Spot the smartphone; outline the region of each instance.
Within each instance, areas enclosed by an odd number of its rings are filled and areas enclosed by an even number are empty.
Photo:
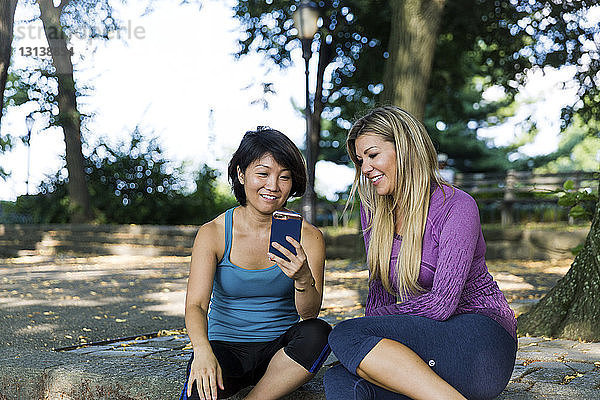
[[[275,211],[272,216],[272,222],[270,234],[270,243],[277,242],[289,250],[295,255],[296,254],[296,250],[292,244],[286,240],[286,236],[290,236],[300,243],[302,224],[302,218],[299,214],[289,211]],[[269,252],[289,261],[290,260],[270,244]]]

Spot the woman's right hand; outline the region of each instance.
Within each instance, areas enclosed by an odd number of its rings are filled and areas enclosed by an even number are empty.
[[[217,400],[217,385],[222,390],[224,390],[221,368],[211,349],[206,350],[195,351],[190,371],[187,388],[187,396],[191,397],[194,380],[197,384],[197,387],[200,400]]]

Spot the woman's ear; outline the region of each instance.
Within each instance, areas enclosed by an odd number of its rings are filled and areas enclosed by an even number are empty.
[[[237,176],[239,181],[243,186],[244,184],[244,176],[239,166],[237,166]]]

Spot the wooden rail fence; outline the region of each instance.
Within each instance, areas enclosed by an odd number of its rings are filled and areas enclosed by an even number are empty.
[[[596,192],[598,188],[598,173],[581,171],[549,174],[536,174],[529,171],[518,171],[510,170],[503,174],[479,173],[457,173],[453,184],[472,195],[479,203],[486,204],[495,203],[500,205],[502,226],[514,223],[514,207],[516,203],[527,204],[557,203],[556,197],[540,195],[560,189],[567,180],[573,181],[575,189],[586,189]]]

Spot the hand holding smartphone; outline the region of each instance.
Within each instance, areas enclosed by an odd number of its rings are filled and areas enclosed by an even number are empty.
[[[302,224],[302,218],[299,214],[289,211],[277,211],[273,213],[270,237],[270,243],[269,252],[288,261],[291,261],[278,250],[273,247],[271,243],[276,242],[284,247],[294,254],[296,254],[296,250],[292,244],[286,240],[286,236],[290,236],[300,243]]]

